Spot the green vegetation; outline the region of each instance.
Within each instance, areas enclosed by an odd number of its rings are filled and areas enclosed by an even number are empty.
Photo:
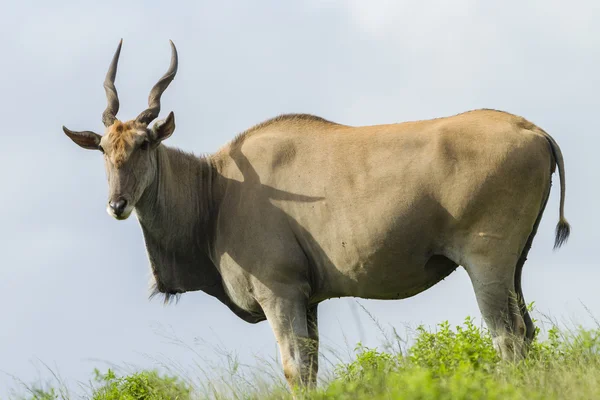
[[[333,374],[313,392],[297,394],[299,398],[316,399],[480,399],[589,399],[600,398],[600,328],[564,330],[552,326],[541,339],[534,342],[526,360],[517,364],[504,363],[500,361],[493,348],[491,339],[486,329],[478,327],[470,317],[461,325],[453,328],[446,322],[440,323],[434,332],[419,327],[412,343],[405,351],[391,350],[392,346],[383,351],[358,344],[353,361],[334,365]],[[87,397],[94,400],[175,399],[183,400],[201,398],[269,399],[292,398],[281,380],[268,384],[249,382],[247,377],[236,376],[239,371],[230,372],[231,381],[222,385],[209,384],[201,388],[195,387],[191,382],[152,371],[145,371],[119,376],[109,369],[105,374],[95,371],[94,382]],[[80,398],[70,397],[64,389],[30,389],[28,395],[19,398],[30,400],[46,400]],[[241,386],[234,383],[245,382]]]
[[[359,346],[356,360],[349,364],[340,366],[337,372],[337,378],[326,388],[310,397],[320,399],[333,398],[398,399],[587,399],[600,398],[600,330],[588,330],[580,329],[573,333],[562,334],[556,327],[549,330],[547,340],[535,342],[527,360],[515,365],[500,362],[499,358],[493,350],[491,339],[487,331],[477,328],[469,317],[463,325],[452,330],[448,323],[441,323],[436,333],[429,333],[421,327],[415,344],[410,348],[407,355],[392,355]]]

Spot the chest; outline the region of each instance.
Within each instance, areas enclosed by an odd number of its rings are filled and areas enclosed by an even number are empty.
[[[251,313],[263,312],[255,297],[255,279],[253,275],[241,265],[231,256],[227,252],[220,256],[216,262],[216,266],[221,276],[224,292],[232,303],[241,309]]]

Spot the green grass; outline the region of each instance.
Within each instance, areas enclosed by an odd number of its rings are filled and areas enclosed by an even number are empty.
[[[388,340],[384,350],[357,345],[351,361],[332,363],[332,371],[314,392],[298,393],[298,398],[317,399],[509,399],[600,399],[600,329],[560,329],[555,325],[545,332],[544,338],[535,341],[526,360],[516,364],[501,362],[492,346],[492,341],[486,329],[476,325],[470,317],[459,326],[451,327],[448,322],[440,323],[433,331],[418,327],[409,347],[397,334],[393,340]],[[72,396],[64,385],[43,389],[28,387],[27,393],[15,399],[38,400],[89,398],[94,400],[173,399],[183,400],[200,398],[269,399],[292,398],[279,374],[276,360],[248,375],[241,372],[242,368],[235,360],[230,359],[225,363],[228,377],[217,382],[204,381],[198,382],[184,375],[177,377],[152,371],[142,371],[119,375],[112,370],[102,373],[95,371],[93,380],[83,395]]]

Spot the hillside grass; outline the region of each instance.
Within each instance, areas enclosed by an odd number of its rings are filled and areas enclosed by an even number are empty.
[[[297,394],[297,398],[316,399],[519,399],[600,399],[600,325],[594,329],[575,328],[566,330],[553,325],[533,343],[527,359],[516,364],[503,363],[494,351],[489,333],[484,327],[477,326],[472,318],[466,318],[462,325],[452,327],[448,322],[441,322],[433,331],[418,326],[410,346],[394,332],[381,349],[366,347],[359,343],[350,362],[332,363],[333,369],[321,382],[317,390]],[[140,371],[118,375],[112,368],[102,372],[95,370],[93,378],[82,394],[74,395],[60,382],[53,387],[26,386],[25,393],[11,398],[26,400],[44,400],[89,398],[94,400],[175,399],[181,400],[210,398],[221,399],[292,399],[281,377],[277,360],[265,363],[267,368],[253,368],[250,374],[244,373],[235,359],[227,358],[225,377],[217,382],[201,381],[184,374],[177,376],[151,371]]]

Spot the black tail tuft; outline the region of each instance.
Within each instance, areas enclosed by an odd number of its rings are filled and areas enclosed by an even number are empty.
[[[556,235],[555,240],[554,249],[556,249],[563,245],[567,240],[570,234],[571,229],[569,223],[564,219],[562,217],[556,227]]]

